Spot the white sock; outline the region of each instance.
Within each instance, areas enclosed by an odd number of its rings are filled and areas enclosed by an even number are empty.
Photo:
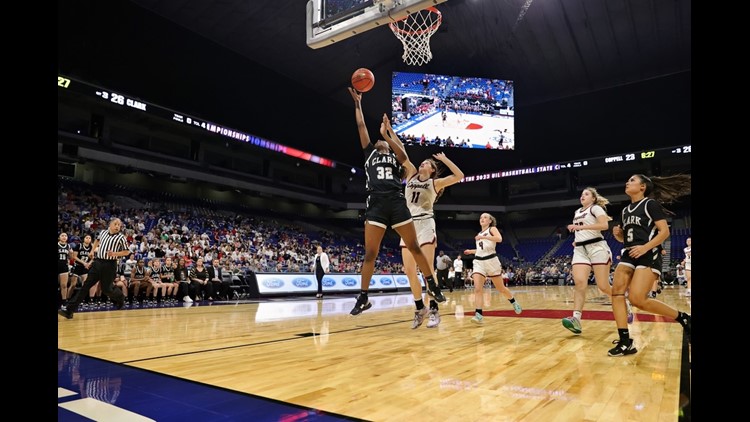
[[[579,320],[579,322],[582,318],[582,311],[574,311],[573,313],[573,317]]]

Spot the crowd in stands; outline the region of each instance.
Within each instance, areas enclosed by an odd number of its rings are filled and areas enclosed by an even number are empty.
[[[106,228],[111,217],[122,219],[131,254],[121,259],[118,272],[121,276],[120,285],[127,285],[134,267],[141,265],[150,268],[153,259],[163,263],[168,259],[175,267],[179,261],[184,262],[185,270],[189,273],[201,259],[210,269],[217,265],[233,275],[242,278],[252,273],[287,272],[312,272],[317,244],[323,245],[330,257],[332,273],[359,273],[364,253],[361,234],[319,230],[313,232],[291,222],[267,217],[226,211],[218,212],[200,207],[158,205],[135,195],[129,200],[147,206],[139,208],[130,208],[84,184],[70,180],[58,186],[58,233],[66,232],[70,246],[80,243],[86,234],[94,235]],[[570,272],[570,254],[550,256],[536,261],[511,260],[502,256],[505,282],[512,285],[572,283]],[[376,274],[402,273],[402,267],[397,251],[384,248],[376,263]],[[171,294],[161,289],[163,298],[179,300],[174,290]],[[155,290],[143,284],[147,296],[156,299]],[[677,272],[678,260],[674,260],[672,272]],[[464,273],[467,278],[471,268],[467,263]],[[555,241],[568,242],[552,234]]]

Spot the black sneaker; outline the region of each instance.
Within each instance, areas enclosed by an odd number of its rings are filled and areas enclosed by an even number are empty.
[[[372,306],[367,297],[360,294],[357,298],[357,301],[354,307],[350,312],[351,315],[357,315],[366,310],[370,309]]]
[[[446,299],[435,282],[430,282],[428,279],[427,284],[427,291],[428,295],[434,298],[437,302],[441,303],[446,301]]]
[[[69,311],[67,308],[63,307],[62,307],[58,310],[58,314],[66,318],[67,319],[72,319],[73,317],[73,312]]]
[[[616,344],[616,346],[608,351],[608,355],[615,357],[623,356],[637,353],[637,350],[634,345],[634,341],[630,338],[627,342],[623,342],[619,340],[613,340],[613,344]]]
[[[686,316],[678,321],[683,327],[686,334],[688,338],[689,343],[691,343],[691,315],[687,314],[683,314]]]

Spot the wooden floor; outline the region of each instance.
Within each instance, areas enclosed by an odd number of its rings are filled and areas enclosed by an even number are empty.
[[[449,300],[441,306],[442,321],[439,327],[411,329],[414,307],[410,294],[371,295],[374,307],[356,317],[348,316],[355,297],[329,296],[322,300],[291,298],[257,303],[77,313],[73,320],[58,319],[58,344],[61,349],[216,386],[366,420],[379,421],[670,421],[678,420],[683,331],[679,324],[636,311],[636,320],[630,329],[639,352],[631,356],[615,358],[606,355],[617,335],[607,298],[590,287],[584,312],[583,333],[576,336],[562,327],[559,316],[570,316],[572,289],[566,286],[521,286],[512,288],[525,311],[517,317],[508,302],[494,290],[484,296],[485,320],[481,327],[470,322],[475,307],[473,291],[445,292]],[[690,313],[690,302],[681,286],[667,288],[658,299]]]

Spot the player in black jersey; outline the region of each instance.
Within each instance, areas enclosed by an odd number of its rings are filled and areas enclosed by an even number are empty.
[[[72,250],[72,258],[75,263],[70,275],[70,282],[73,286],[77,285],[79,278],[82,286],[85,283],[91,263],[89,256],[92,248],[92,236],[88,234],[83,237],[82,242],[74,246]],[[85,302],[90,301],[96,296],[100,296],[101,294],[100,286],[98,283],[90,289],[89,294],[84,300]]]
[[[616,239],[623,243],[620,262],[615,271],[612,289],[612,304],[619,337],[614,348],[608,351],[609,356],[621,356],[633,354],[637,352],[633,341],[630,337],[627,322],[627,313],[624,293],[628,290],[631,303],[640,309],[675,319],[682,325],[690,342],[691,328],[691,316],[648,296],[653,279],[653,268],[660,255],[660,246],[670,235],[665,214],[660,202],[672,202],[678,197],[690,192],[690,175],[680,175],[650,178],[641,174],[630,176],[625,186],[625,193],[630,197],[631,203],[622,210],[622,226],[615,226],[612,231]]]
[[[60,293],[63,304],[66,304],[74,291],[75,284],[69,283],[69,276],[70,270],[69,265],[69,261],[72,250],[68,242],[68,237],[67,233],[63,232],[58,235],[58,282],[60,289]]]
[[[365,156],[366,186],[368,197],[366,201],[365,242],[365,255],[361,271],[361,292],[350,314],[357,315],[371,307],[368,297],[369,284],[374,272],[374,266],[382,240],[388,227],[392,227],[400,236],[422,270],[427,284],[427,292],[439,302],[446,300],[436,284],[428,262],[418,244],[416,230],[404,196],[401,175],[402,163],[407,161],[408,157],[402,145],[393,141],[390,136],[385,136],[386,140],[378,140],[373,147],[364,120],[361,103],[362,94],[350,87],[349,91],[355,103],[355,114],[361,145]],[[386,115],[381,126],[381,133],[386,130]]]

